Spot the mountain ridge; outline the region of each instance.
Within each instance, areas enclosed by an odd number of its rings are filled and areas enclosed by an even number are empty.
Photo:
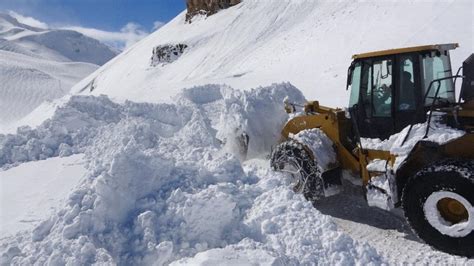
[[[68,30],[42,29],[21,23],[11,15],[4,13],[0,13],[0,74],[0,124],[0,130],[17,121],[29,113],[41,104],[61,97],[68,93],[71,87],[80,80],[117,55],[116,51],[96,40],[74,31]]]

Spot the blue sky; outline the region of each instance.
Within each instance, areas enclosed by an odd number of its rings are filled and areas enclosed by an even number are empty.
[[[69,28],[77,30],[83,33],[112,44],[120,48],[128,45],[152,31],[157,26],[170,20],[186,8],[185,4],[185,0],[0,0],[0,11],[4,12],[13,11],[18,20],[26,24],[34,24],[37,26],[46,26],[49,28]],[[119,40],[122,33],[123,40]]]

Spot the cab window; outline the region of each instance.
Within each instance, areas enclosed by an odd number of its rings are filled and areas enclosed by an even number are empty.
[[[399,83],[399,93],[397,109],[401,111],[406,111],[410,110],[411,111],[416,109],[416,100],[414,74],[414,60],[412,54],[407,56],[400,56],[400,75],[398,85]]]
[[[371,94],[372,90],[372,68],[372,62],[369,60],[367,60],[362,62],[362,67],[361,80],[360,89],[361,103],[363,107],[363,109],[365,113],[365,117],[371,117],[372,115],[372,98]]]
[[[422,56],[423,82],[424,93],[425,95],[431,82],[436,79],[452,76],[452,72],[450,63],[449,58],[446,54],[435,54],[433,53]],[[441,84],[433,83],[432,87],[429,92],[425,102],[425,106],[430,106],[433,102],[436,91],[439,85],[438,99],[436,104],[448,102],[451,103],[455,102],[455,98],[453,80],[451,79],[447,79],[439,82]]]
[[[357,63],[356,63],[353,70],[352,71],[352,77],[350,91],[351,92],[350,97],[349,107],[353,107],[354,105],[358,104],[359,100],[360,91],[361,75],[361,63],[359,62]]]
[[[372,90],[372,115],[375,117],[391,117],[392,90],[392,61],[387,59],[383,60],[374,61],[373,65],[372,78],[373,83]]]

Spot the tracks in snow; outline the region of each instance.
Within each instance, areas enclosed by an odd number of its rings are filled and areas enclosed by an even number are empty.
[[[344,191],[338,195],[320,200],[314,206],[324,214],[331,216],[340,229],[358,241],[367,243],[373,247],[392,264],[421,264],[426,263],[456,265],[463,264],[474,265],[474,260],[469,260],[465,258],[448,254],[434,250],[428,245],[424,243],[411,231],[410,227],[403,216],[402,212],[392,213],[373,207],[369,207],[363,197],[362,191],[360,188],[350,184],[344,184]]]

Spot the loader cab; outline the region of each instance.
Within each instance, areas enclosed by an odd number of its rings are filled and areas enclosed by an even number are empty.
[[[361,137],[386,139],[390,136],[401,131],[405,127],[413,123],[420,123],[426,120],[426,112],[420,112],[421,108],[428,110],[431,105],[447,105],[455,103],[454,85],[452,79],[442,80],[439,87],[429,88],[431,81],[435,79],[452,76],[449,54],[449,50],[456,48],[458,44],[446,44],[414,47],[388,50],[355,55],[348,74],[348,86],[351,90],[349,109],[353,123]]]

